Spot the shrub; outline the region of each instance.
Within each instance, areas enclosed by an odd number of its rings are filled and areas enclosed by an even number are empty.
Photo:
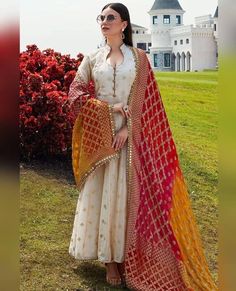
[[[71,55],[63,55],[51,49],[40,51],[36,45],[28,45],[26,51],[20,53],[20,76],[19,101],[20,143],[20,153],[21,159],[31,159],[34,157],[44,157],[58,155],[64,155],[71,152],[71,138],[72,130],[75,119],[73,112],[71,112],[66,102],[68,98],[68,93],[70,85],[74,78],[79,65],[83,59],[83,55],[79,53],[76,59],[69,56]],[[90,85],[91,93],[95,89],[92,81]]]

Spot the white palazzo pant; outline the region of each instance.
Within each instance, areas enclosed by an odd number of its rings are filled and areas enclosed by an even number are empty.
[[[115,261],[120,263],[124,261],[124,257],[126,233],[127,211],[127,197],[126,168],[127,146],[127,140],[120,154],[120,158],[116,158],[96,169],[87,179],[78,198],[69,250],[69,254],[79,260],[97,259],[102,262],[111,262]]]

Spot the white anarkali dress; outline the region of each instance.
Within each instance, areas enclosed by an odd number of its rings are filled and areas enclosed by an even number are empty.
[[[84,260],[97,259],[102,262],[123,262],[124,258],[127,218],[127,192],[126,173],[127,141],[120,153],[120,157],[113,159],[108,163],[97,168],[87,179],[79,195],[75,215],[72,233],[69,248],[69,254],[79,260]],[[130,47],[123,43],[120,47],[124,57],[123,62],[114,68],[109,62],[107,58],[111,48],[108,44],[97,50],[97,51],[85,56],[79,67],[78,73],[75,78],[82,78],[87,83],[93,78],[95,85],[95,90],[97,98],[113,104],[121,102],[127,104],[129,94],[136,75],[134,57]],[[114,113],[115,128],[117,132],[126,122],[120,113]]]

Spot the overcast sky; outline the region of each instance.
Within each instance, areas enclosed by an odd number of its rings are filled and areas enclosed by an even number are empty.
[[[97,46],[103,39],[99,26],[96,21],[96,18],[105,4],[110,3],[109,1],[99,0],[49,0],[20,0],[20,51],[26,50],[26,44],[36,44],[42,50],[48,48],[52,48],[56,51],[66,54],[70,54],[73,58],[80,52],[86,54],[96,50]],[[216,0],[179,0],[180,4],[185,11],[184,18],[184,24],[194,24],[194,17],[209,14],[214,14],[218,1]],[[145,27],[149,29],[149,16],[148,12],[152,7],[154,0],[125,0],[120,2],[127,6],[130,12],[131,22]]]

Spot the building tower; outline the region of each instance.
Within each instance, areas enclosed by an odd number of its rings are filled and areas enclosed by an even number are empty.
[[[150,48],[150,61],[153,68],[159,71],[172,71],[174,66],[174,60],[172,57],[172,51],[173,47],[171,43],[171,39],[170,30],[174,27],[183,25],[183,15],[185,12],[182,8],[177,0],[155,0],[154,4],[149,12],[150,18],[151,41],[152,45]]]

